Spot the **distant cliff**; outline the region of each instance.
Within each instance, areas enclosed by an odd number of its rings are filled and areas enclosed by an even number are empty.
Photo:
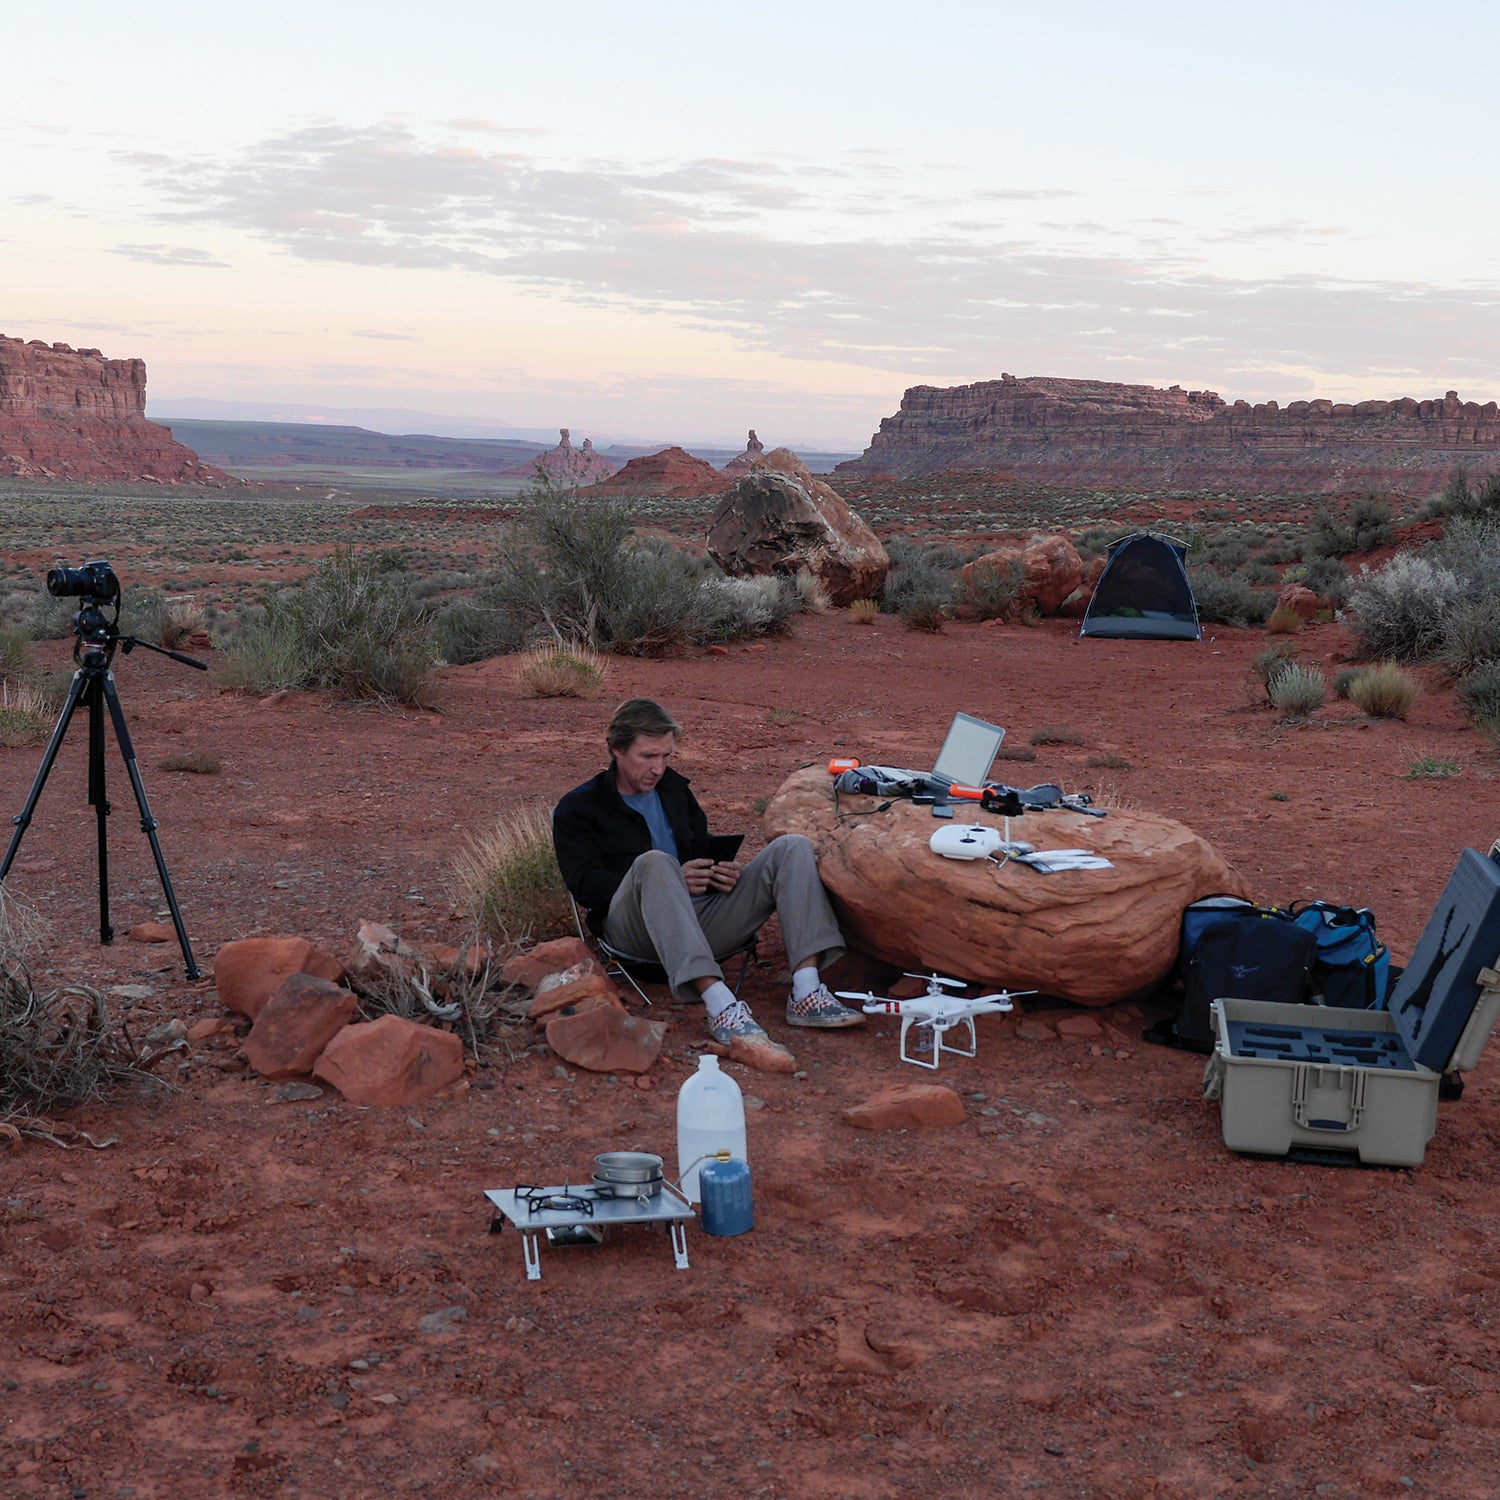
[[[141,359],[106,359],[98,349],[75,350],[63,343],[48,344],[0,335],[0,475],[41,479],[150,480],[173,483],[224,484],[228,478],[171,437],[169,430],[145,419],[146,367]]]
[[[909,388],[896,415],[884,419],[861,458],[841,464],[837,472],[910,478],[955,469],[995,470],[1039,483],[1195,491],[1233,489],[1249,492],[1336,492],[1373,487],[1421,496],[1440,490],[1451,470],[1462,463],[1478,475],[1500,467],[1500,419],[1496,403],[1463,402],[1451,390],[1441,399],[1369,400],[1353,404],[1314,400],[1227,403],[1215,392],[1005,374],[998,380],[951,388]]]

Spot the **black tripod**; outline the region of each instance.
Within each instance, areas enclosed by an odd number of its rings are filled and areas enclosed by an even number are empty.
[[[0,867],[0,883],[8,874],[76,709],[82,704],[88,709],[88,802],[95,808],[97,825],[98,877],[101,943],[110,944],[115,933],[109,918],[107,819],[112,810],[105,791],[104,712],[106,706],[141,816],[141,827],[148,837],[190,981],[201,977],[187,936],[148,802],[110,665],[118,643],[127,654],[138,645],[204,671],[207,664],[130,636],[120,636],[116,627],[119,609],[116,585],[114,620],[106,621],[97,599],[85,595],[75,618],[74,659],[78,664],[65,702],[22,811],[14,817],[15,830]]]

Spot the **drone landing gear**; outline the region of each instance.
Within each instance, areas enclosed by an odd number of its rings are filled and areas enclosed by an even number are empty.
[[[971,1059],[977,1055],[977,1036],[972,1015],[949,1021],[933,1020],[927,1021],[913,1015],[903,1017],[899,1041],[901,1061],[935,1070],[939,1067],[941,1055],[945,1053]],[[931,1038],[930,1060],[908,1051],[908,1033],[914,1025],[918,1028],[918,1041],[926,1051],[927,1032]],[[968,1048],[949,1044],[945,1040],[946,1031],[956,1026],[964,1026],[967,1031]]]

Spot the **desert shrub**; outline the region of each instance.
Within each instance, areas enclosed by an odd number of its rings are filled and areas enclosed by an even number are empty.
[[[899,616],[907,629],[930,634],[942,634],[950,612],[950,606],[942,602],[936,596],[916,596],[909,599],[903,604]]]
[[[1325,506],[1316,511],[1305,543],[1304,554],[1308,559],[1329,559],[1369,550],[1387,544],[1394,534],[1393,517],[1389,503],[1375,496],[1362,496],[1353,501],[1345,518],[1341,519]]]
[[[572,929],[571,905],[556,862],[549,809],[543,804],[526,804],[502,815],[487,830],[474,834],[454,862],[458,893],[482,931],[504,942],[517,943],[559,936]]]
[[[1275,597],[1255,590],[1242,577],[1227,578],[1211,569],[1193,566],[1189,575],[1200,620],[1244,628],[1264,624],[1275,604]]]
[[[1406,773],[1407,779],[1448,779],[1460,775],[1460,768],[1457,763],[1444,757],[1429,755],[1424,755],[1413,760]]]
[[[1427,513],[1459,517],[1480,517],[1500,512],[1500,471],[1489,474],[1476,483],[1465,466],[1459,465],[1451,472],[1440,497],[1429,505]]]
[[[808,570],[800,568],[782,581],[788,587],[793,610],[816,614],[826,613],[832,606],[832,600],[825,586]]]
[[[1452,603],[1443,622],[1441,646],[1438,653],[1448,671],[1457,676],[1465,675],[1482,662],[1500,660],[1500,590],[1472,589]]]
[[[1088,769],[1103,769],[1124,770],[1129,769],[1130,763],[1127,758],[1114,752],[1101,752],[1088,757],[1085,764]]]
[[[1265,628],[1269,634],[1294,634],[1300,632],[1304,624],[1302,616],[1288,606],[1276,605],[1267,620]]]
[[[1239,572],[1239,576],[1248,584],[1256,588],[1279,586],[1281,582],[1281,572],[1267,561],[1255,560],[1244,566]]]
[[[784,629],[787,621],[803,607],[804,594],[798,580],[811,575],[801,573],[786,577],[733,578],[715,574],[696,583],[698,596],[691,606],[690,635],[696,641],[727,641],[775,633]]]
[[[1085,737],[1078,731],[1067,725],[1043,726],[1032,732],[1029,742],[1034,746],[1055,746],[1078,745],[1085,743]]]
[[[76,600],[56,597],[44,591],[32,596],[23,627],[33,640],[50,640],[67,638],[73,631],[73,616],[76,611]]]
[[[1322,706],[1326,697],[1326,680],[1321,670],[1291,662],[1275,672],[1268,681],[1267,690],[1272,704],[1284,719],[1306,718]]]
[[[181,649],[196,631],[203,629],[206,623],[206,612],[195,600],[186,597],[175,599],[164,599],[158,612],[156,640],[159,644],[170,649]]]
[[[30,676],[35,671],[35,654],[29,634],[18,626],[0,628],[0,680],[14,680]]]
[[[1402,551],[1376,573],[1363,566],[1350,591],[1349,607],[1354,616],[1354,634],[1362,654],[1401,661],[1423,660],[1435,654],[1442,645],[1445,617],[1464,590],[1454,572],[1414,553]]]
[[[958,555],[953,548],[922,548],[897,539],[888,548],[892,564],[887,574],[883,603],[886,612],[899,615],[905,623],[916,628],[931,628],[931,621],[940,629],[944,613],[954,602],[955,571]]]
[[[1351,585],[1350,573],[1343,563],[1332,557],[1321,557],[1305,561],[1285,570],[1281,582],[1298,584],[1331,601],[1335,608],[1342,608],[1347,602]]]
[[[413,595],[409,581],[399,570],[378,570],[346,549],[338,549],[303,585],[285,588],[270,596],[260,614],[248,622],[220,675],[227,686],[266,691],[286,688],[330,691],[348,697],[417,702],[438,655],[431,620],[424,606]]]
[[[521,655],[516,678],[522,694],[529,697],[552,698],[562,697],[587,698],[596,694],[608,675],[608,664],[605,658],[583,646],[561,644],[535,647]]]
[[[479,591],[472,599],[452,600],[440,610],[434,621],[434,635],[438,653],[442,660],[453,665],[462,665],[513,652],[524,646],[533,633],[527,622],[509,609],[487,600],[484,591]]]
[[[1251,548],[1246,538],[1233,532],[1223,532],[1203,541],[1195,550],[1197,560],[1209,564],[1222,573],[1233,574],[1250,560]]]
[[[1475,723],[1492,733],[1500,726],[1500,658],[1476,664],[1457,681],[1457,696],[1464,711]]]
[[[867,625],[873,623],[880,613],[880,605],[875,599],[863,598],[852,601],[848,608],[848,616],[853,623]]]
[[[957,603],[983,619],[996,619],[1008,617],[1016,611],[1026,576],[1024,564],[1018,558],[974,562],[966,575],[960,574],[956,589]]]
[[[34,683],[23,681],[0,681],[0,746],[15,748],[39,744],[47,740],[52,732],[52,719],[41,691]]]
[[[1357,667],[1343,667],[1336,672],[1330,685],[1335,697],[1346,700],[1350,697],[1350,690],[1354,681],[1360,677],[1365,669]]]
[[[1420,682],[1396,663],[1385,662],[1357,674],[1348,688],[1347,697],[1369,717],[1405,719],[1421,692]]]
[[[1298,647],[1293,641],[1279,640],[1266,646],[1252,656],[1249,666],[1251,674],[1268,690],[1271,678],[1288,666],[1294,664],[1298,655]]]

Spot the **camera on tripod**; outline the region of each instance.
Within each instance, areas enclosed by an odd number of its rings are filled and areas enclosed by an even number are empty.
[[[46,574],[46,588],[53,597],[72,597],[91,598],[107,604],[120,598],[120,583],[110,564],[103,560],[88,562],[77,568],[55,567]]]

